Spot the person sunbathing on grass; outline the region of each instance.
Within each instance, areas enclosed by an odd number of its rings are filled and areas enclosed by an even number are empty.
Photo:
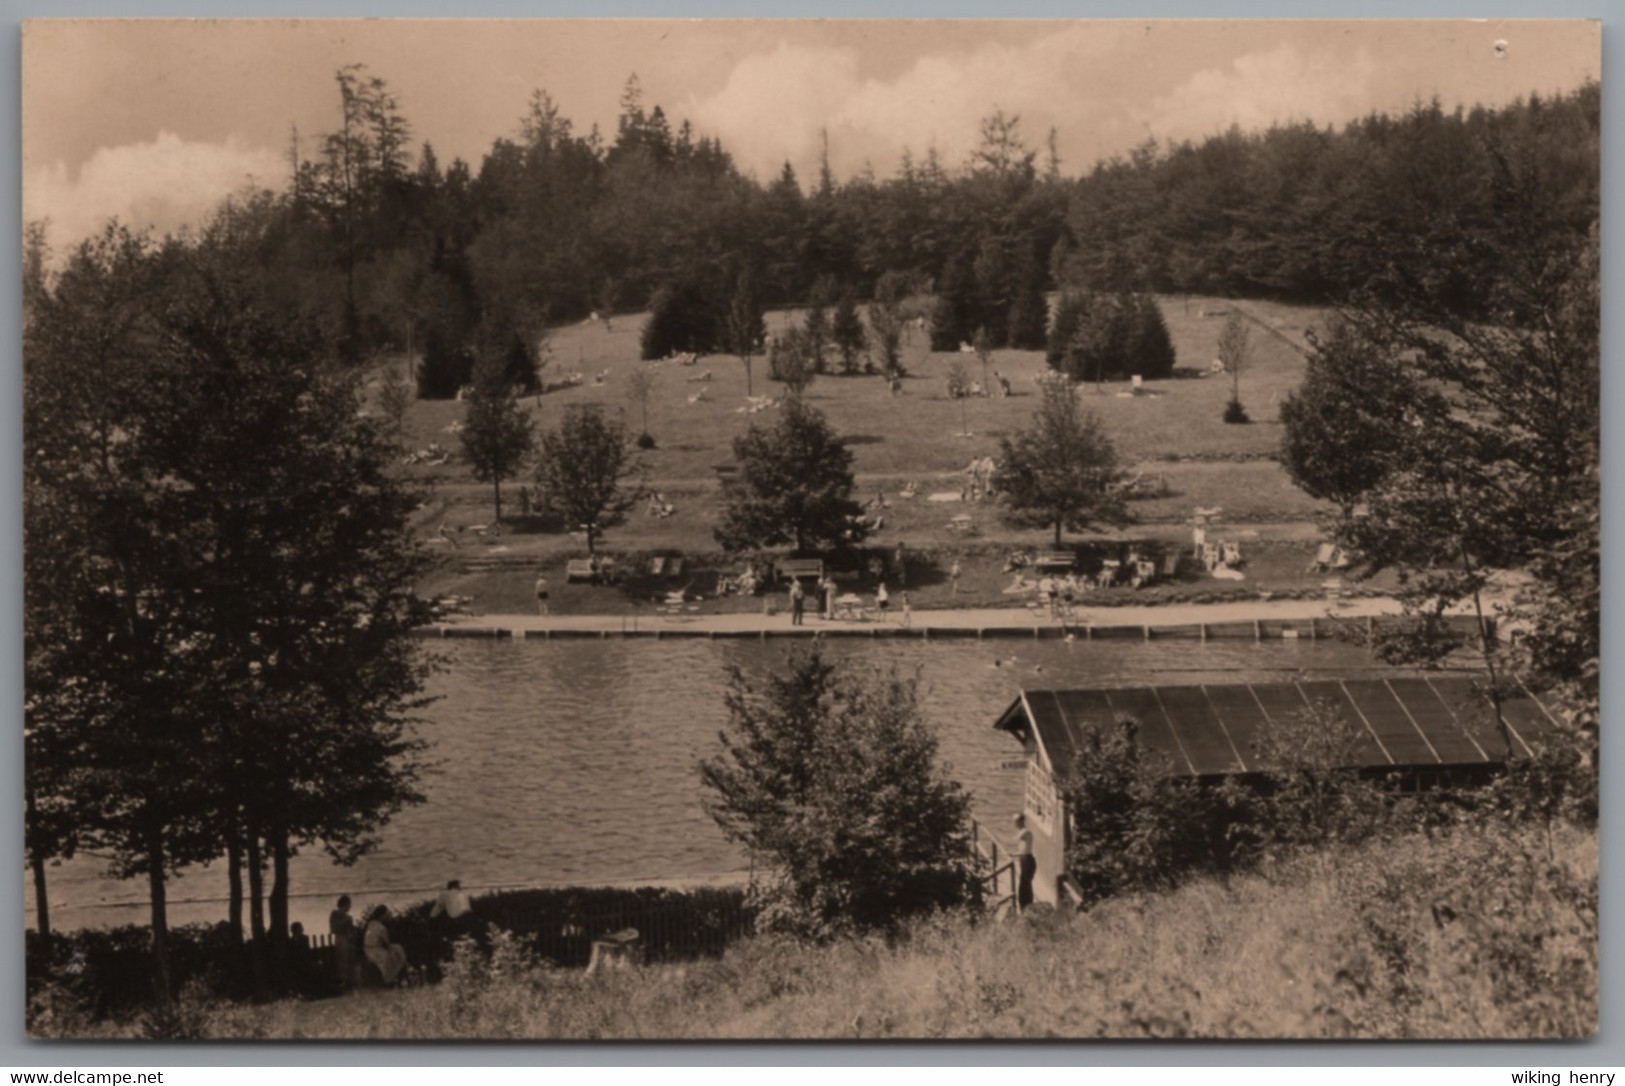
[[[1036,583],[1028,579],[1022,571],[1016,570],[1010,585],[1003,590],[1003,594],[1026,594],[1033,591],[1037,587]]]

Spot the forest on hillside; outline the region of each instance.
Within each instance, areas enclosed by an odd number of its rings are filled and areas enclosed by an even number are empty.
[[[1503,108],[1445,109],[1421,102],[1402,115],[1373,114],[1337,129],[1300,122],[1171,145],[1150,142],[1074,177],[1064,176],[1054,143],[1023,131],[1019,118],[996,112],[983,119],[979,147],[963,164],[904,153],[896,176],[836,179],[827,166],[805,181],[789,165],[765,184],[740,172],[727,148],[645,101],[635,75],[626,82],[615,132],[579,131],[546,91],[536,90],[510,138],[496,140],[477,167],[415,143],[408,113],[385,82],[354,64],[336,73],[338,128],[293,162],[287,188],[238,194],[208,228],[244,255],[268,302],[313,317],[348,360],[429,343],[479,353],[531,352],[549,323],[645,308],[662,287],[726,300],[747,270],[762,304],[793,304],[833,289],[867,299],[886,272],[971,295],[997,346],[1011,337],[1001,316],[1043,290],[1196,292],[1331,304],[1421,278],[1473,317],[1490,307],[1510,233],[1564,250],[1583,240],[1599,213],[1600,89],[1594,81],[1562,97],[1529,96]]]

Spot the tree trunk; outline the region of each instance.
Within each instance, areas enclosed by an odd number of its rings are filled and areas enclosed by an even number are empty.
[[[273,943],[285,941],[288,937],[289,851],[286,832],[277,830],[267,839],[272,856],[273,879],[269,897],[269,921],[268,930]]]
[[[1506,750],[1506,756],[1509,764],[1513,755],[1511,735],[1503,713],[1502,700],[1488,626],[1484,613],[1480,591],[1475,582],[1473,594],[1481,651],[1490,678],[1490,696],[1498,730]],[[1465,570],[1469,577],[1473,577],[1473,565],[1463,541],[1459,546]]]
[[[1058,550],[1062,547],[1062,521],[1059,517],[1055,522],[1054,527],[1054,548]]]
[[[36,853],[30,853],[30,866],[32,870],[34,887],[36,910],[36,929],[41,936],[49,936],[50,926],[45,863],[43,856]]]
[[[501,510],[500,477],[493,477],[493,483],[495,514],[495,523],[500,524],[502,517]]]
[[[266,929],[263,905],[263,860],[258,830],[251,820],[247,829],[246,848],[249,883],[249,914],[251,938],[250,955],[252,982],[256,998],[263,999],[267,993],[265,959]]]
[[[753,385],[752,378],[751,355],[747,355],[743,356],[743,360],[747,374],[747,396],[753,396]]]
[[[289,852],[286,831],[279,829],[271,834],[268,842],[272,857],[273,880],[269,898],[269,948],[271,973],[280,988],[288,979],[287,961],[288,939]]]
[[[594,525],[590,522],[585,526],[586,532],[586,539],[590,556],[595,554],[595,534]]]
[[[233,940],[240,946],[243,938],[243,882],[242,878],[243,850],[240,831],[234,816],[227,838],[228,880],[228,922]]]
[[[29,863],[33,878],[36,909],[36,929],[41,936],[50,935],[50,927],[45,862],[45,856],[38,847],[28,847]],[[25,799],[28,824],[33,825],[37,823],[37,802],[34,789],[26,788]]]
[[[153,968],[153,988],[155,1003],[161,1008],[169,1006],[173,999],[169,954],[166,887],[164,867],[165,852],[162,829],[152,828],[147,831],[147,859],[151,913]]]

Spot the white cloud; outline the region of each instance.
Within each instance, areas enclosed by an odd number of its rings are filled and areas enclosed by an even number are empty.
[[[32,166],[26,171],[23,198],[25,220],[50,219],[50,243],[58,252],[99,231],[111,217],[137,228],[149,227],[160,234],[203,222],[222,199],[250,184],[276,188],[284,183],[288,165],[276,151],[248,146],[229,138],[224,144],[188,141],[162,130],[153,141],[98,149],[73,176],[62,162]]]
[[[1308,119],[1320,124],[1345,122],[1369,110],[1373,104],[1372,91],[1380,70],[1376,61],[1363,47],[1349,54],[1305,53],[1290,45],[1265,52],[1244,54],[1222,69],[1202,69],[1169,93],[1153,100],[1140,119],[1161,139],[1195,139],[1224,130],[1234,123],[1244,130],[1264,128],[1277,121]]]
[[[997,109],[1022,116],[1022,130],[1030,146],[1041,147],[1049,125],[1086,123],[1083,87],[1091,74],[1091,61],[1102,55],[1114,30],[1078,24],[1023,45],[992,43],[967,53],[926,55],[891,79],[861,78],[857,51],[847,48],[779,44],[773,52],[749,57],[737,64],[720,92],[692,104],[696,126],[720,137],[742,167],[768,178],[788,158],[805,177],[817,163],[820,128],[829,129],[832,167],[839,176],[849,175],[870,161],[882,174],[890,171],[905,146],[919,159],[934,145],[945,166],[959,167],[978,142],[980,119]]]

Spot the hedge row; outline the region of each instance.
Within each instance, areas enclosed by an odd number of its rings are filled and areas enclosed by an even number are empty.
[[[593,939],[627,928],[639,929],[647,961],[670,961],[720,954],[729,943],[750,933],[755,917],[742,886],[685,890],[646,888],[569,888],[502,891],[472,897],[477,929],[489,925],[512,931],[541,956],[563,967],[587,964]],[[68,989],[96,1019],[127,1014],[147,1005],[152,997],[151,932],[144,924],[51,934],[26,933],[26,978],[30,999],[49,983]],[[172,984],[177,992],[191,985],[216,998],[244,999],[252,992],[247,947],[233,938],[229,924],[179,926],[170,930]],[[395,913],[389,923],[392,938],[406,949],[409,962],[425,966],[431,979],[437,976],[436,962],[448,951],[444,931],[430,920],[432,902],[423,901]],[[329,955],[320,951],[294,963],[286,986],[303,995],[329,995],[333,989]]]

